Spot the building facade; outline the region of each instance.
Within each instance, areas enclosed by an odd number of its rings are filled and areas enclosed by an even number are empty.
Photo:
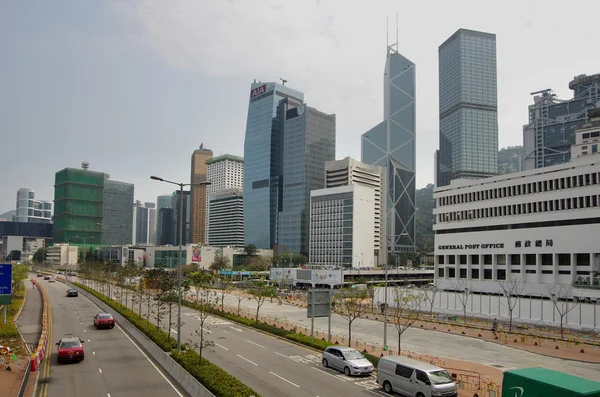
[[[581,126],[576,132],[575,143],[571,149],[571,157],[575,159],[584,156],[594,155],[599,153],[600,137],[600,108],[588,111],[588,121]]]
[[[52,265],[69,266],[74,268],[77,264],[78,260],[79,249],[77,245],[61,244],[55,244],[47,248],[46,253],[46,261]]]
[[[285,115],[280,104],[281,100],[286,99],[299,103],[303,102],[304,94],[285,86],[272,82],[266,83],[256,82],[251,85],[244,148],[244,211],[245,245],[252,244],[258,248],[271,249],[277,241],[277,216],[281,206],[282,191],[281,186],[283,154],[283,124]]]
[[[386,189],[384,197],[386,204],[386,246],[390,253],[416,251],[416,224],[415,220],[416,186],[415,150],[416,138],[416,93],[415,64],[398,52],[396,44],[388,47],[384,76],[384,121],[362,135],[361,140],[362,162],[386,168]]]
[[[11,252],[18,251],[20,252],[20,261],[24,262],[28,262],[32,260],[34,255],[38,249],[45,248],[48,243],[52,240],[38,237],[14,236],[1,236],[0,240],[2,240],[2,249],[1,253],[3,259],[10,256]]]
[[[588,109],[600,108],[600,74],[576,76],[569,84],[569,88],[573,91],[573,98],[568,100],[559,100],[550,88],[533,93],[534,97],[534,104],[529,106],[529,123],[523,127],[523,137],[525,161],[525,169],[530,170],[568,162],[571,157],[571,147],[575,142],[575,131],[587,121],[587,113]]]
[[[207,188],[207,202],[210,202],[211,196],[222,191],[230,189],[243,189],[244,167],[244,161],[242,157],[234,156],[229,154],[225,154],[206,161],[207,169],[207,178],[211,183]],[[207,224],[207,231],[210,223],[210,205],[208,205],[206,214]],[[207,242],[210,246],[210,241]]]
[[[243,189],[239,188],[235,189],[225,189],[210,196],[209,207],[210,214],[208,232],[208,242],[210,246],[231,247],[244,247]]]
[[[173,243],[177,245],[181,244],[184,245],[188,244],[190,240],[191,207],[191,195],[190,191],[183,191],[183,208],[181,208],[181,195],[180,191],[174,191],[172,198],[172,209],[173,207],[172,234],[174,238]],[[180,212],[183,211],[183,234],[180,233]],[[180,239],[180,235],[181,234],[181,240]]]
[[[51,201],[35,200],[35,191],[32,189],[22,188],[17,191],[16,213],[15,218],[16,222],[33,223],[52,223],[52,205]]]
[[[102,237],[103,199],[103,193],[105,178],[105,174],[88,170],[88,164],[84,163],[84,169],[65,168],[55,174],[54,220],[53,235],[54,243],[63,243],[81,245],[100,245]]]
[[[194,186],[193,184],[207,182],[207,161],[213,158],[213,152],[206,148],[201,144],[199,149],[195,150],[191,157],[191,180],[192,186],[190,187],[191,193],[191,212],[190,241],[201,244],[206,244],[207,202],[207,185],[200,185]]]
[[[172,215],[173,217],[172,208],[172,195],[163,195],[157,197],[157,210],[156,233],[156,245],[160,245],[173,244],[173,242],[162,242],[165,241],[172,241]],[[161,209],[170,209],[169,216],[164,215],[166,214],[161,215]],[[163,233],[165,233],[165,237],[163,239]]]
[[[148,237],[149,217],[148,208],[142,205],[141,200],[137,200],[134,204],[134,221],[135,227],[134,231],[135,239],[133,243],[136,245],[141,244],[145,245],[148,244]]]
[[[439,47],[439,112],[440,138],[437,159],[436,182],[437,186],[446,186],[454,179],[473,179],[486,178],[498,174],[498,137],[497,92],[496,40],[495,34],[460,29]]]
[[[156,204],[151,202],[145,202],[144,206],[148,209],[148,245],[155,245],[156,243],[157,214]]]
[[[374,210],[375,230],[373,246],[375,258],[375,267],[387,263],[386,228],[386,224],[384,216],[386,212],[384,195],[386,190],[385,185],[386,177],[385,168],[378,166],[365,164],[349,157],[336,161],[328,161],[325,165],[325,188],[329,188],[356,184],[368,187],[374,189]]]
[[[311,191],[310,216],[310,230],[309,263],[315,265],[350,267],[374,267],[376,263],[373,244],[375,233],[375,192],[373,188],[357,184]]]
[[[296,104],[285,99],[282,103],[285,113],[283,143],[282,205],[278,217],[278,222],[277,244],[280,249],[284,249],[292,253],[308,256],[309,248],[310,191],[325,188],[325,163],[335,159],[335,115],[321,112],[304,104]]]
[[[102,214],[103,212],[101,231],[102,229],[101,244],[106,245],[123,245],[132,244],[133,222],[133,213],[134,185],[132,184],[105,179],[103,193]]]

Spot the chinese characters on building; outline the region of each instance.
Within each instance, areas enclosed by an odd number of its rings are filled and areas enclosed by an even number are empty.
[[[538,247],[552,247],[553,245],[553,240],[551,239],[546,239],[545,242],[545,246],[543,240],[531,240],[519,241],[515,241],[515,248],[529,248],[533,246]]]

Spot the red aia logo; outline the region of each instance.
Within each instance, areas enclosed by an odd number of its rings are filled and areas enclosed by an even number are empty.
[[[263,85],[251,90],[251,99],[255,97],[263,94],[266,93],[266,85],[267,84]]]

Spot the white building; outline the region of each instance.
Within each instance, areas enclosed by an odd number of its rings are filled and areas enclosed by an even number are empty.
[[[348,185],[356,184],[368,187],[374,189],[375,199],[375,208],[374,213],[375,223],[374,246],[376,260],[374,266],[387,263],[387,249],[386,228],[385,213],[386,215],[385,199],[382,192],[385,192],[385,168],[379,166],[366,164],[349,157],[336,161],[329,161],[325,163],[325,188],[329,188]]]
[[[38,200],[35,199],[35,191],[32,189],[22,188],[17,191],[17,205],[15,219],[17,222],[38,223],[52,223],[52,202],[48,201]]]
[[[230,247],[217,247],[194,245],[187,245],[182,247],[182,262],[187,265],[195,265],[202,269],[208,269],[217,257],[225,257],[229,259],[230,266],[237,266],[242,264],[247,256],[242,248]],[[150,268],[159,267],[176,267],[178,262],[178,246],[149,246],[145,248],[145,266]],[[256,255],[273,259],[273,250],[264,250],[258,249]]]
[[[45,247],[47,239],[38,237],[12,236],[4,236],[0,239],[2,242],[2,250],[0,251],[3,258],[9,256],[11,252],[16,251],[21,252],[20,262],[27,262],[32,260],[34,255],[38,249]]]
[[[373,188],[357,184],[311,191],[309,263],[316,265],[363,267],[374,267],[376,262],[374,242],[376,230],[375,223],[375,192]]]
[[[210,215],[208,226],[208,244],[211,246],[221,246],[244,247],[244,241],[243,199],[243,189],[237,188],[235,189],[226,189],[211,195],[208,206]]]
[[[56,244],[52,246],[47,248],[46,253],[46,261],[53,265],[66,266],[76,266],[78,259],[78,247],[67,244]]]
[[[575,144],[571,146],[571,158],[579,158],[579,157],[597,154],[600,143],[600,109],[595,109],[588,112],[589,120],[581,128],[576,131]]]
[[[209,203],[212,195],[227,189],[243,189],[244,169],[244,158],[228,154],[219,156],[215,157],[206,161],[207,169],[207,180],[211,182],[206,188],[207,196],[206,202]],[[210,220],[210,206],[206,205],[206,228],[208,231]]]

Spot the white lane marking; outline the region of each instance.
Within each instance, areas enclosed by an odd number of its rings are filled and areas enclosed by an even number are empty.
[[[211,335],[212,331],[205,329],[207,328],[202,328],[204,332],[208,333],[209,335],[210,333]]]
[[[99,373],[102,373],[102,371],[100,367],[99,369]]]
[[[84,332],[86,332],[88,331],[84,329]]]
[[[227,351],[229,350],[229,349],[219,344],[215,343],[215,345]]]
[[[179,397],[184,397],[177,389],[173,384],[159,369],[142,350],[125,332],[119,325],[116,325],[116,328],[120,330],[125,336],[138,350],[149,362],[163,378],[172,388]],[[89,302],[100,310],[103,310],[93,302],[86,296],[84,296]]]
[[[270,371],[269,372],[269,373],[277,377],[294,386],[298,388],[300,387],[300,386],[280,376]]]
[[[111,397],[110,393],[107,393],[107,397]]]
[[[94,352],[93,352],[92,351],[93,355],[97,354]]]
[[[243,332],[241,329],[233,327],[234,326],[230,326],[230,328],[235,330],[239,332]]]
[[[223,332],[228,334],[229,332],[230,331],[223,330]]]
[[[293,361],[295,361],[290,358],[290,357],[275,351],[274,353],[281,356],[289,359]]]
[[[176,331],[171,328],[171,331],[177,334],[177,331]]]
[[[81,322],[81,325],[83,325],[83,322]]]
[[[88,338],[88,342],[91,342],[90,338],[89,340]]]
[[[347,380],[331,374],[317,368],[313,367],[311,368],[315,370],[316,370],[324,374],[332,377],[341,381],[346,382],[347,382]]]
[[[248,342],[261,348],[265,348],[265,347],[261,345],[256,343],[249,340],[245,340]]]
[[[250,363],[256,366],[257,366],[259,365],[255,363],[242,356],[238,354],[236,354],[237,356]]]

